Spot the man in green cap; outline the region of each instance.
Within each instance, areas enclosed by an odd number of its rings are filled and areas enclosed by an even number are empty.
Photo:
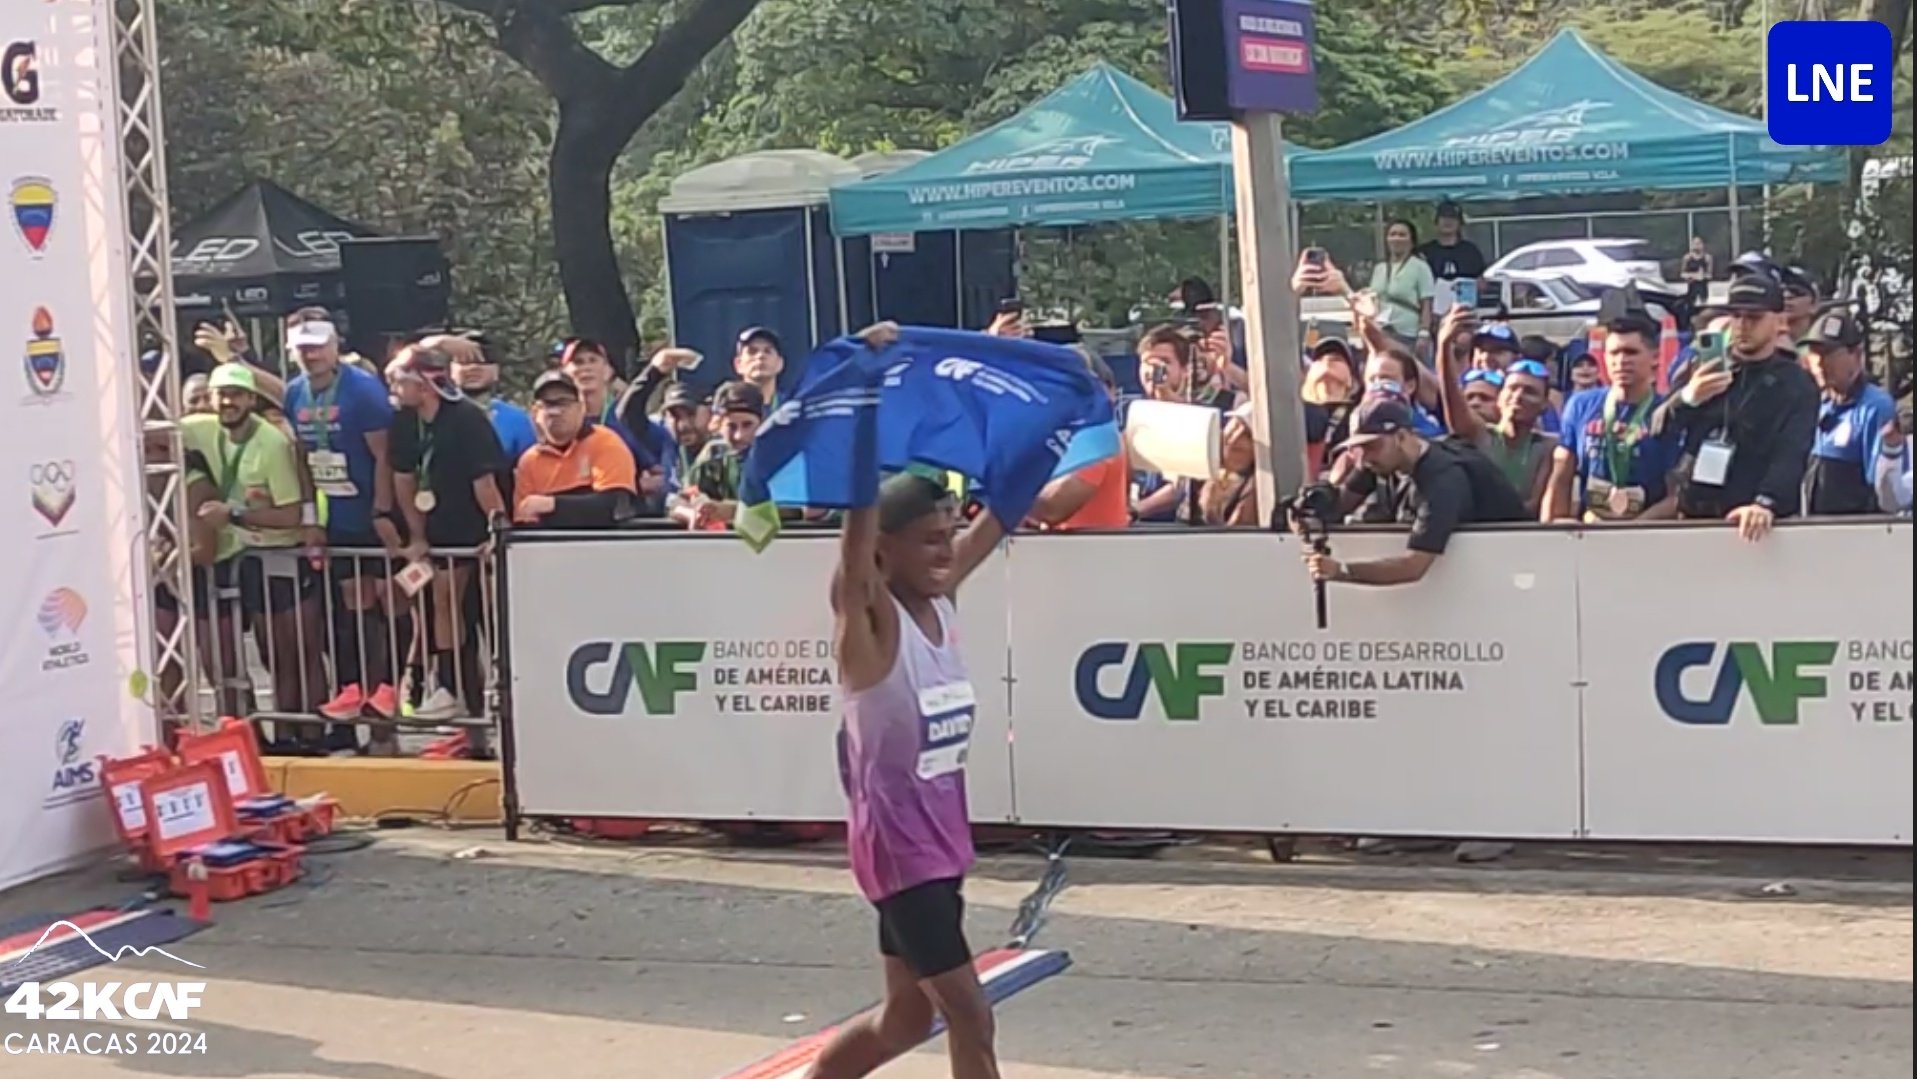
[[[196,571],[195,600],[199,612],[217,612],[220,624],[217,676],[228,684],[245,681],[231,604],[237,600],[243,625],[258,633],[264,616],[267,632],[259,645],[274,679],[275,711],[288,714],[309,712],[321,689],[319,630],[314,595],[318,577],[304,561],[276,562],[270,578],[263,560],[249,552],[296,549],[315,509],[303,497],[298,455],[288,434],[258,416],[263,394],[253,369],[242,362],[217,366],[207,381],[216,407],[212,414],[187,416],[180,422],[185,447],[203,457],[219,497],[200,506],[197,516],[219,534],[209,590],[204,571]],[[221,701],[236,714],[244,714],[236,693]]]

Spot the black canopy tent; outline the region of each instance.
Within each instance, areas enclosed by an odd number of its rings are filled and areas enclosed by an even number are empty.
[[[174,234],[171,263],[176,307],[189,317],[214,315],[227,306],[242,319],[277,317],[310,303],[341,309],[345,293],[338,245],[343,241],[381,236],[377,231],[336,216],[266,179],[252,182]]]

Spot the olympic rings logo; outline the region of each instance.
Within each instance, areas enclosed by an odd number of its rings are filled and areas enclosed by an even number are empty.
[[[36,487],[47,487],[55,489],[66,489],[72,487],[77,477],[76,463],[72,460],[62,460],[37,463],[30,465],[30,483]]]

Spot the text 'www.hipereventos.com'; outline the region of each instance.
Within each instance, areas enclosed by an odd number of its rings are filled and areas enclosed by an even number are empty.
[[[1374,166],[1381,170],[1500,166],[1624,160],[1629,157],[1629,144],[1620,141],[1570,145],[1505,145],[1381,151],[1374,155]]]
[[[1023,198],[1132,190],[1138,180],[1133,174],[1095,174],[1078,176],[981,180],[921,186],[908,189],[907,197],[914,206],[983,199]]]

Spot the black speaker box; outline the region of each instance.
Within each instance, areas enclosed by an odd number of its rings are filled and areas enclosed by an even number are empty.
[[[430,237],[399,237],[344,241],[339,244],[350,344],[365,355],[380,355],[379,346],[389,335],[403,335],[425,327],[447,325],[449,312],[450,272],[437,240]]]

